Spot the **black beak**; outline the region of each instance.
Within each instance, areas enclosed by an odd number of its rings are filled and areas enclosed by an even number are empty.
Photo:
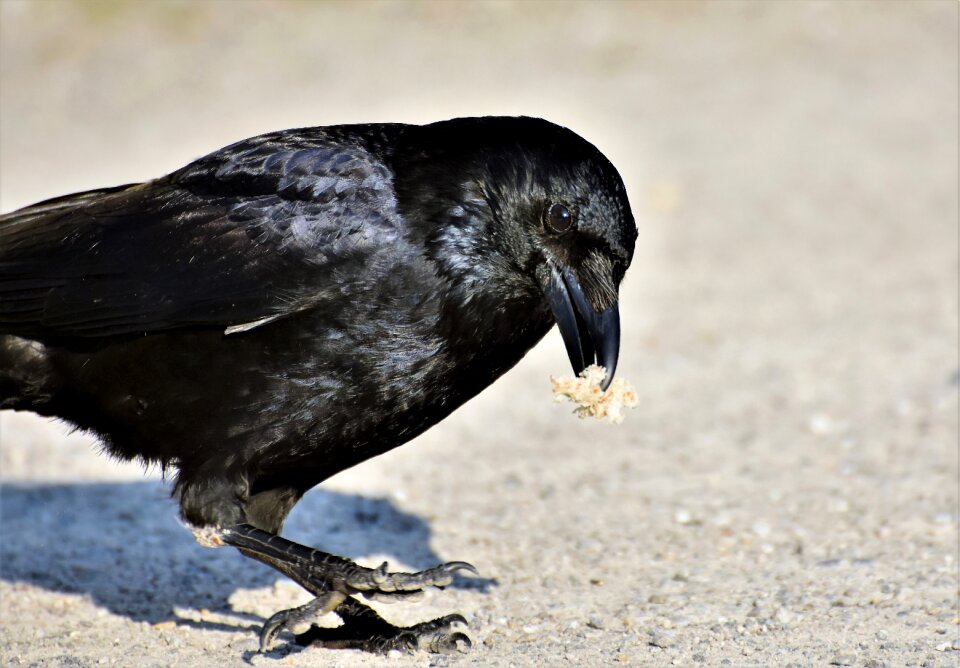
[[[620,334],[619,310],[615,302],[601,312],[597,312],[590,304],[572,272],[567,269],[560,271],[553,269],[545,291],[550,306],[558,325],[574,371],[577,375],[589,365],[596,363],[605,368],[607,373],[601,387],[605,391],[614,377],[619,354]]]

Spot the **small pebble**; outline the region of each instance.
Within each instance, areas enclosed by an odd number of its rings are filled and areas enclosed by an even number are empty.
[[[603,629],[604,625],[604,619],[599,615],[592,615],[589,619],[587,623],[588,626],[595,629]]]
[[[649,635],[649,639],[648,643],[652,646],[665,649],[674,646],[676,643],[676,638],[671,634],[660,631],[651,631]]]
[[[781,624],[785,625],[790,623],[794,619],[795,615],[791,611],[786,608],[779,608],[774,616],[775,621]]]
[[[830,660],[830,665],[843,666],[850,666],[854,664],[855,660],[855,656],[851,655],[840,655]]]

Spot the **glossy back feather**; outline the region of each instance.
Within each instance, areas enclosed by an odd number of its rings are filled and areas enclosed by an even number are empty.
[[[282,317],[324,302],[323,279],[345,261],[362,261],[380,243],[398,235],[390,171],[361,147],[335,144],[319,129],[292,142],[269,135],[232,145],[156,181],[59,197],[0,217],[0,332],[69,343],[70,339],[132,335],[196,326],[235,327]]]

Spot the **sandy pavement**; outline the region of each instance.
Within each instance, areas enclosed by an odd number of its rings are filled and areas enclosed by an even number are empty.
[[[0,206],[4,212],[50,195],[155,177],[230,141],[276,128],[374,120],[421,122],[462,115],[529,114],[566,124],[597,144],[622,171],[640,228],[637,254],[621,295],[624,330],[620,374],[636,384],[642,404],[619,426],[581,422],[550,400],[549,375],[569,372],[556,331],[498,384],[412,444],[343,473],[309,494],[291,516],[286,535],[368,563],[416,569],[454,558],[474,562],[484,577],[431,593],[420,603],[383,606],[387,618],[405,624],[458,610],[468,618],[475,649],[464,656],[378,656],[287,646],[256,655],[256,629],[273,611],[308,600],[294,584],[228,550],[203,550],[180,525],[159,473],[102,458],[90,439],[28,415],[0,414],[0,665],[9,666],[828,666],[956,666],[960,660],[958,617],[958,5],[952,2],[816,3],[364,3],[72,2],[0,2]]]

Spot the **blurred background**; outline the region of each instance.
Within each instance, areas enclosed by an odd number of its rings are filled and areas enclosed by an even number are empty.
[[[569,371],[556,331],[498,384],[416,442],[340,476],[306,499],[291,519],[290,533],[314,544],[330,539],[317,515],[360,513],[368,499],[387,499],[391,562],[417,564],[435,555],[474,561],[502,587],[444,593],[438,611],[460,606],[483,647],[464,661],[479,665],[596,660],[616,664],[681,663],[891,665],[904,659],[954,666],[956,651],[958,304],[958,5],[952,2],[567,2],[45,1],[3,0],[0,4],[0,212],[76,190],[154,178],[235,140],[279,128],[375,121],[424,123],[459,115],[532,115],[566,125],[598,146],[622,172],[639,225],[637,252],[623,289],[624,340],[619,373],[637,386],[642,405],[619,428],[578,422],[550,401],[548,376]],[[160,485],[140,489],[143,469],[99,458],[90,439],[30,415],[0,414],[4,570],[0,584],[9,594],[0,651],[28,662],[56,656],[116,658],[94,640],[56,635],[98,606],[110,612],[97,623],[131,636],[161,664],[174,637],[183,662],[211,651],[230,659],[254,637],[185,625],[183,606],[267,616],[285,600],[260,577],[257,605],[239,595],[250,566],[197,550],[178,526]],[[163,557],[152,561],[130,541],[128,524],[110,519],[117,504],[173,546],[169,559],[216,564],[233,579],[205,591],[202,577],[186,590],[142,602],[157,586],[117,594],[100,555],[108,546],[112,568],[181,590]],[[57,551],[30,527],[62,527],[62,507],[91,505],[71,540],[84,549]],[[382,557],[369,533],[349,533],[334,547],[357,559]],[[52,554],[47,569],[18,559],[14,553]],[[397,525],[420,527],[405,544]],[[137,628],[179,620],[172,631]],[[343,666],[369,661],[346,652]]]

